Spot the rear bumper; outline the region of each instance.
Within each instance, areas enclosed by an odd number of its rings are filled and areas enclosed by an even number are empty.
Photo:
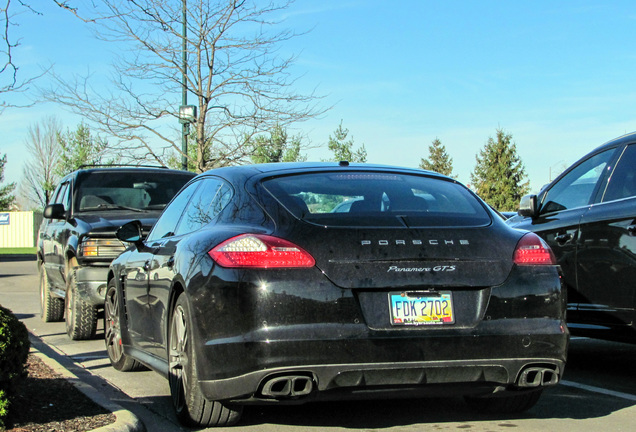
[[[387,290],[362,291],[338,288],[312,273],[315,269],[299,272],[293,280],[276,280],[274,272],[239,283],[201,283],[187,293],[191,303],[198,376],[203,394],[211,400],[256,401],[287,399],[267,396],[266,392],[277,377],[310,377],[313,397],[327,399],[343,393],[355,396],[374,394],[380,397],[387,393],[404,390],[422,390],[439,386],[454,387],[458,393],[470,393],[477,389],[483,393],[512,389],[529,389],[557,383],[565,366],[569,335],[565,320],[565,301],[556,267],[516,269],[505,283],[497,287],[457,289],[453,291],[457,320],[451,325],[407,327],[390,326]]]
[[[496,361],[488,360],[432,362],[335,364],[299,366],[256,371],[237,377],[214,381],[200,381],[201,388],[205,396],[212,400],[228,400],[247,403],[252,402],[260,403],[294,401],[304,398],[327,400],[378,397],[393,393],[439,394],[451,388],[450,394],[486,394],[509,390],[531,390],[557,384],[564,371],[564,362],[548,359],[509,359]],[[272,387],[269,382],[279,383],[281,379],[292,379],[296,377],[307,377],[311,385],[284,390],[282,386]]]
[[[348,335],[340,334],[345,339],[327,338],[310,339],[277,340],[276,332],[270,332],[271,339],[212,342],[203,347],[201,353],[207,359],[226,358],[224,371],[232,376],[210,380],[211,369],[200,370],[201,388],[206,397],[213,400],[277,400],[294,399],[292,394],[278,398],[263,394],[269,380],[280,377],[308,376],[312,382],[312,393],[320,393],[319,398],[328,399],[347,393],[351,397],[363,396],[373,393],[379,396],[401,389],[421,389],[439,384],[458,385],[458,393],[468,393],[478,390],[485,393],[508,389],[527,389],[556,384],[563,373],[568,340],[568,333],[563,323],[542,321],[531,323],[517,323],[520,332],[515,335],[485,335],[489,329],[482,328],[483,337],[471,334],[442,334],[407,338],[354,334],[351,328]],[[534,374],[544,372],[546,376],[537,378]],[[528,369],[532,376],[523,376]],[[516,326],[512,321],[505,326]]]

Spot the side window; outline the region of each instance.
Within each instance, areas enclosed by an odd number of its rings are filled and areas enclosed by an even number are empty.
[[[146,240],[150,241],[174,235],[176,227],[186,206],[197,189],[201,185],[202,181],[198,181],[191,184],[174,198],[170,204],[166,208],[158,220],[149,234]]]
[[[588,205],[599,181],[602,177],[605,169],[610,161],[615,149],[610,149],[594,156],[582,162],[563,177],[549,190],[544,198],[541,213],[547,213],[580,207]]]
[[[56,204],[62,204],[64,205],[66,210],[70,209],[69,208],[67,201],[69,185],[69,182],[62,183],[53,201]]]
[[[230,186],[221,179],[213,178],[209,178],[202,181],[202,185],[193,196],[188,205],[175,232],[175,235],[180,235],[195,231],[212,221],[228,203],[232,195]]]
[[[605,192],[601,201],[604,202],[636,196],[636,145],[630,145],[625,150],[618,162],[610,178]]]
[[[71,182],[67,182],[65,186],[65,191],[64,189],[61,193],[61,198],[60,203],[64,205],[64,207],[67,211],[71,209],[71,191],[72,189]]]
[[[56,203],[57,196],[58,196],[63,186],[61,183],[53,192],[50,196],[49,200],[47,203],[47,205]]]

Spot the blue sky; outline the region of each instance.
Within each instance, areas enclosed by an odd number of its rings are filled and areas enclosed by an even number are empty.
[[[306,134],[316,148],[307,152],[312,161],[327,158],[326,140],[342,120],[357,145],[365,144],[369,162],[416,167],[434,139],[439,138],[452,158],[458,180],[467,183],[475,164],[475,156],[499,127],[512,135],[534,190],[588,151],[610,139],[636,129],[636,4],[632,1],[535,1],[443,0],[437,1],[299,0],[285,13],[285,26],[308,33],[286,44],[283,51],[298,54],[294,70],[301,78],[298,83],[300,90],[316,89],[325,96],[324,105],[334,107],[319,119],[299,124],[296,131]],[[62,74],[107,68],[112,47],[95,40],[78,20],[51,5],[42,5],[40,17],[27,13],[18,16],[22,41],[16,56],[26,74],[52,63]],[[69,128],[74,129],[81,119],[51,104],[38,104],[28,108],[6,110],[0,117],[0,155],[7,153],[6,181],[19,181],[26,156],[24,146],[28,127],[54,114]]]

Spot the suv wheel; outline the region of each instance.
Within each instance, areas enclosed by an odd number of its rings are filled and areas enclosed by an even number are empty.
[[[65,303],[66,315],[66,330],[69,337],[73,340],[81,340],[90,339],[95,336],[97,324],[97,309],[82,299],[78,292],[76,281],[75,269],[70,275],[67,281],[67,286]]]
[[[41,317],[44,322],[50,322],[61,321],[64,316],[64,303],[63,299],[51,296],[50,287],[44,266],[41,264],[39,273],[40,279],[40,307]]]

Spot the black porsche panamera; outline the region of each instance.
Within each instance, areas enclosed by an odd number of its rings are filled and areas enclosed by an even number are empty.
[[[535,234],[512,229],[471,191],[453,179],[421,170],[341,162],[255,165],[214,169],[193,179],[173,199],[145,240],[134,221],[121,227],[117,237],[133,244],[110,266],[105,311],[106,346],[113,367],[126,372],[146,365],[168,378],[176,413],[183,423],[200,426],[224,426],[238,422],[244,405],[354,398],[379,398],[458,394],[479,408],[509,412],[527,410],[537,402],[543,388],[558,383],[564,370],[569,334],[565,321],[565,301],[558,267],[549,246]],[[333,209],[349,200],[347,211]]]

